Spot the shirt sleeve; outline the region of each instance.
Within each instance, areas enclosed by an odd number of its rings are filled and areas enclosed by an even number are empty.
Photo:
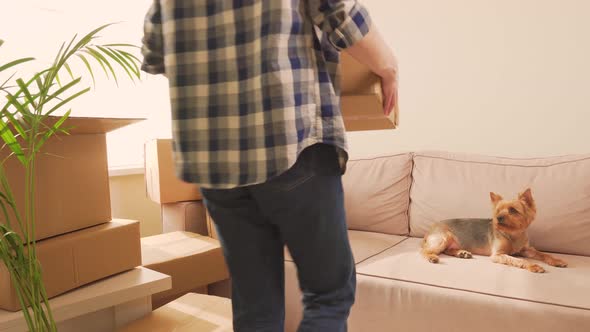
[[[161,12],[160,0],[154,0],[145,17],[144,24],[144,36],[142,39],[142,46],[141,51],[143,56],[143,60],[141,70],[151,74],[165,74],[164,60],[163,39]]]
[[[369,31],[371,24],[371,19],[367,9],[355,0],[308,0],[309,12],[314,24],[320,28],[328,37],[328,39],[333,46],[339,50],[345,49],[351,46],[366,35]]]

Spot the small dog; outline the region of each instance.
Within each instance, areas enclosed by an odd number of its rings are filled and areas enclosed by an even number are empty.
[[[541,252],[530,246],[527,233],[527,229],[536,216],[536,206],[530,189],[527,189],[514,200],[504,200],[501,196],[491,192],[490,196],[493,208],[493,219],[454,219],[442,221],[435,224],[424,238],[421,254],[432,263],[438,263],[439,259],[438,255],[442,253],[460,258],[471,258],[473,254],[491,256],[493,262],[521,268],[536,273],[546,272],[543,268],[524,259],[513,257],[513,255],[539,260],[556,267],[567,267],[567,262]]]

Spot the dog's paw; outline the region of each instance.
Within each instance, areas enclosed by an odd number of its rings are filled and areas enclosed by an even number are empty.
[[[460,250],[457,254],[457,256],[458,258],[469,259],[473,257],[471,252],[464,250]]]
[[[536,264],[532,264],[527,267],[527,270],[534,273],[544,273],[545,271],[546,270],[542,267]]]
[[[431,263],[435,264],[439,262],[439,257],[434,255],[432,255],[428,257],[428,261]]]
[[[567,262],[564,261],[559,259],[554,259],[547,263],[550,265],[556,267],[564,268],[568,266]]]

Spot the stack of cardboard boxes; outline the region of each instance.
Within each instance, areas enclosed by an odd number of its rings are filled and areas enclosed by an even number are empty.
[[[36,227],[35,238],[38,258],[42,269],[43,279],[49,299],[87,284],[141,265],[140,229],[138,221],[112,220],[111,213],[106,144],[106,133],[137,121],[132,119],[70,118],[63,125],[70,129],[70,135],[56,136],[47,141],[37,161],[36,172]],[[14,158],[9,158],[4,165],[20,214],[24,217],[24,182],[25,174],[22,165]],[[21,309],[12,281],[5,265],[0,262],[0,309],[17,311]],[[17,225],[15,218],[10,216],[12,227],[18,234],[22,232]],[[9,155],[6,146],[0,153],[2,160]],[[57,121],[57,118],[49,118],[48,122]]]
[[[172,289],[162,293],[156,294],[152,297],[153,308],[157,308],[184,295],[189,292],[207,294],[213,294],[226,297],[230,296],[229,276],[219,241],[211,238],[206,221],[206,210],[198,186],[180,181],[176,175],[173,159],[172,141],[168,139],[154,139],[145,144],[145,165],[146,191],[149,198],[161,205],[163,234],[144,238],[141,241],[144,267],[172,276]]]

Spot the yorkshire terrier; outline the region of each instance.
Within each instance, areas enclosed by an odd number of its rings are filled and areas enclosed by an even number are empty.
[[[499,195],[491,192],[490,196],[493,208],[493,219],[454,219],[442,221],[435,224],[424,238],[421,254],[431,263],[439,263],[438,255],[442,253],[460,258],[472,258],[472,254],[479,255],[491,256],[493,262],[521,268],[536,273],[542,273],[546,271],[540,265],[534,264],[522,258],[512,257],[517,256],[539,260],[556,267],[566,267],[567,263],[548,254],[540,252],[530,245],[527,233],[527,229],[533,221],[536,215],[536,205],[529,188],[513,200],[505,200]]]

